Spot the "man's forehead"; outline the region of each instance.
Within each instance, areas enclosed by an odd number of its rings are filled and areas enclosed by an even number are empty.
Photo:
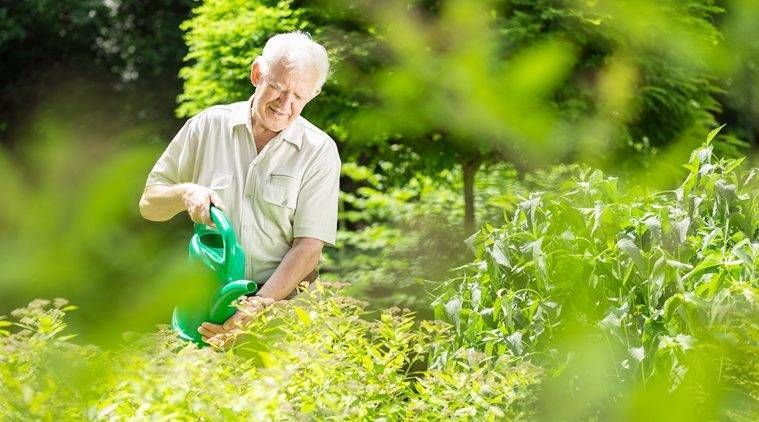
[[[288,66],[283,62],[281,61],[274,64],[270,69],[270,77],[278,82],[287,83],[293,83],[308,84],[315,83],[318,76],[315,70],[309,72]]]

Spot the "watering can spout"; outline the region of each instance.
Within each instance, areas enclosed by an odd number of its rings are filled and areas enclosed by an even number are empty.
[[[257,292],[257,283],[247,280],[237,280],[227,284],[217,291],[211,303],[210,316],[212,320],[224,321],[233,315],[236,310],[233,304],[235,300],[244,295]]]

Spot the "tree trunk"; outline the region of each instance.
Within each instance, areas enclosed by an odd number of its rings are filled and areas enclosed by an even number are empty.
[[[473,233],[475,230],[475,217],[474,194],[474,181],[476,173],[480,167],[481,161],[480,157],[467,158],[463,163],[464,195],[465,207],[464,226],[467,233]]]

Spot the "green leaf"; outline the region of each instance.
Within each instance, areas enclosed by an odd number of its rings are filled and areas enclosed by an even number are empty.
[[[727,174],[731,173],[731,172],[742,164],[746,158],[747,157],[740,157],[740,158],[728,161],[728,163],[725,168],[723,174]]]
[[[509,268],[511,264],[508,258],[499,245],[496,241],[490,248],[486,248],[488,254],[492,257],[493,261],[500,265],[504,267]]]
[[[646,274],[646,264],[643,257],[642,252],[635,244],[633,240],[625,237],[621,239],[617,242],[617,247],[631,258],[631,259],[641,275]]]
[[[296,306],[294,309],[298,317],[303,324],[307,326],[311,324],[312,321],[310,315],[305,310],[301,308]]]
[[[696,265],[696,267],[684,276],[683,279],[692,279],[705,273],[714,271],[720,267],[723,263],[721,252],[714,252],[704,258],[701,262]]]
[[[709,132],[709,133],[706,140],[706,144],[709,145],[712,141],[725,125],[726,124],[724,124]]]

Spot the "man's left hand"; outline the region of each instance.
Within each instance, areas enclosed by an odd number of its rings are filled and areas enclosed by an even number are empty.
[[[224,349],[233,345],[236,336],[259,313],[266,307],[274,303],[273,299],[257,296],[250,297],[241,297],[239,300],[239,308],[236,313],[221,325],[208,322],[202,323],[198,330],[203,337],[203,341],[216,347]]]

